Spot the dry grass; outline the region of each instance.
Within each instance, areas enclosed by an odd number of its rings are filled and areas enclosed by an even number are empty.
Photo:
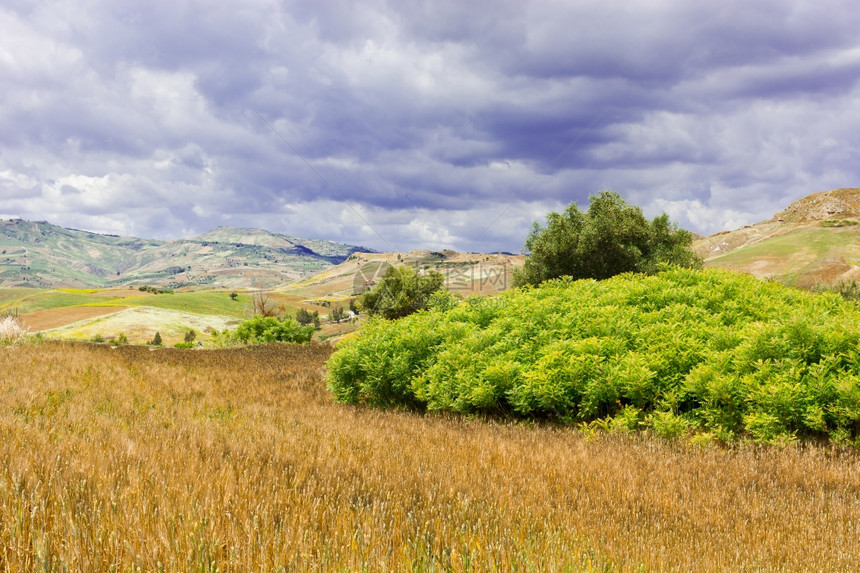
[[[665,443],[642,437],[608,436],[587,441],[571,430],[369,410],[333,404],[322,385],[321,367],[330,350],[325,346],[213,351],[181,351],[49,343],[0,349],[0,571],[353,571],[450,570],[454,571],[663,570],[700,571],[745,570],[854,570],[860,556],[860,456],[817,447],[724,450]]]
[[[22,326],[19,317],[10,315],[6,316],[0,315],[0,345],[10,344],[14,344],[25,339],[27,333],[26,329]]]

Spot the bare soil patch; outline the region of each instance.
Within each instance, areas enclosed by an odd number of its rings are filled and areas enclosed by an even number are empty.
[[[125,310],[127,307],[62,307],[34,312],[20,315],[21,324],[32,332],[36,332],[61,327],[81,320],[85,320],[112,314]]]

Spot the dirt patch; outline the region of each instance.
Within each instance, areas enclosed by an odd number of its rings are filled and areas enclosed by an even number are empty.
[[[818,285],[831,285],[846,277],[847,273],[852,270],[852,267],[843,261],[839,261],[816,269],[800,276],[797,281],[797,286],[804,288],[812,288]]]
[[[79,321],[104,316],[123,311],[127,307],[63,307],[27,313],[20,315],[21,324],[31,332],[35,332],[57,328]]]

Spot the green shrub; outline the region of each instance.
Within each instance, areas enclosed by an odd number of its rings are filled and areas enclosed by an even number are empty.
[[[244,321],[232,332],[223,332],[218,335],[218,344],[222,346],[233,344],[261,344],[281,342],[288,343],[309,343],[315,330],[313,325],[303,326],[291,317],[280,318],[258,315],[250,319]]]
[[[761,442],[786,442],[805,437],[829,437],[842,443],[860,442],[860,314],[855,305],[832,293],[815,294],[716,269],[698,270],[671,268],[653,275],[624,274],[603,281],[560,279],[486,298],[469,298],[463,304],[444,305],[394,321],[372,320],[353,338],[343,341],[329,361],[328,386],[338,400],[379,406],[550,419],[566,423],[599,425],[612,430],[647,429],[665,437],[707,433],[709,440],[730,441],[743,436]]]

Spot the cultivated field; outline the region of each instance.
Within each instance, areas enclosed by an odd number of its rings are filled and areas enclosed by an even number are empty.
[[[0,315],[6,313],[18,315],[21,323],[31,334],[39,332],[47,339],[87,341],[97,338],[112,341],[124,334],[131,344],[147,344],[158,331],[167,346],[182,341],[188,330],[195,330],[198,341],[209,342],[212,330],[234,329],[238,323],[252,315],[254,291],[241,290],[231,297],[233,291],[221,289],[191,289],[179,292],[156,295],[133,288],[114,289],[0,289]],[[268,291],[265,295],[269,305],[277,312],[295,316],[300,308],[319,312],[323,320],[320,331],[314,334],[317,339],[336,337],[356,329],[356,325],[349,322],[333,323],[325,321],[331,309],[307,301],[302,295]]]
[[[334,404],[324,387],[322,367],[331,350],[327,345],[199,351],[48,343],[0,349],[0,571],[404,571],[559,571],[563,570],[728,571],[852,571],[860,559],[860,456],[854,451],[814,447],[697,447],[639,436],[611,435],[587,439],[570,429],[368,409]]]

